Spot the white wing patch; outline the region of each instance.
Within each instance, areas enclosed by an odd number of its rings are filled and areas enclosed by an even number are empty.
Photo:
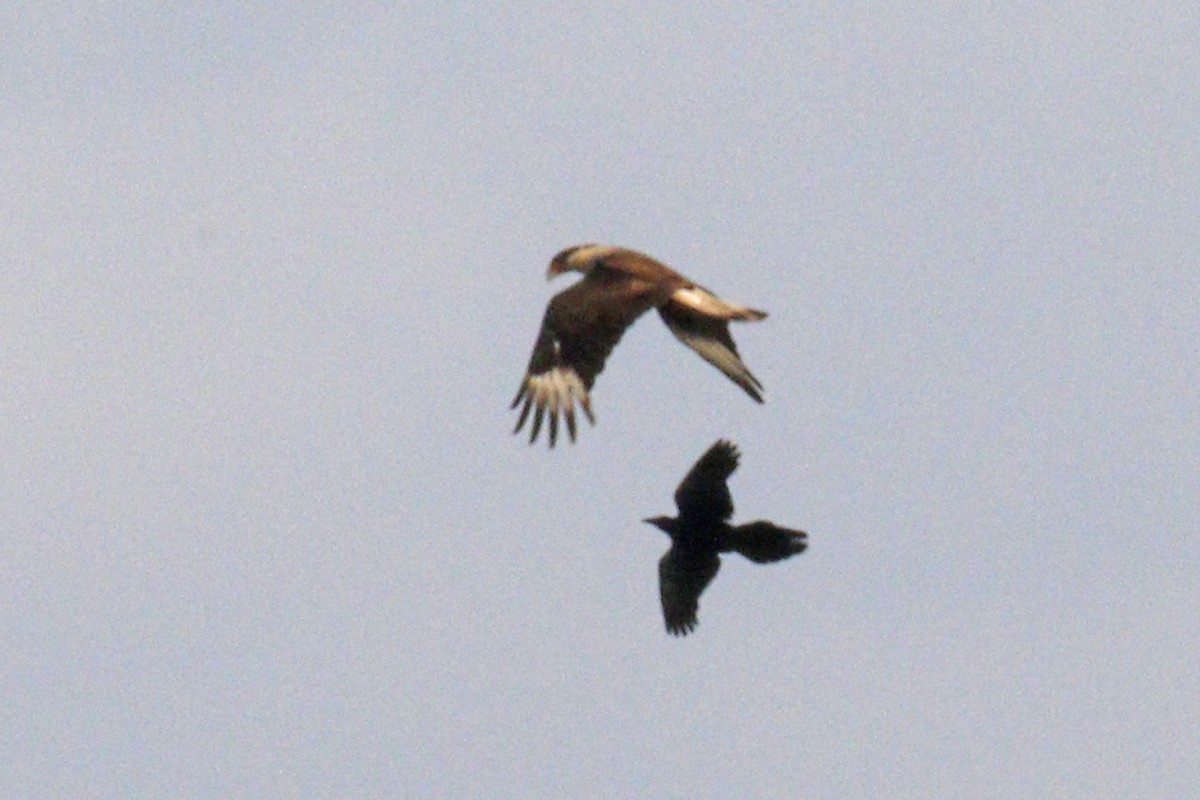
[[[587,410],[589,403],[588,393],[581,379],[573,369],[559,366],[544,373],[528,376],[529,392],[537,404],[546,408],[553,413],[572,411],[575,401]]]
[[[530,435],[530,444],[536,439],[544,420],[548,415],[549,443],[552,448],[556,442],[560,413],[565,419],[570,440],[575,441],[577,428],[575,413],[576,402],[582,408],[590,423],[595,425],[595,419],[590,406],[590,400],[586,386],[574,369],[560,365],[541,373],[527,375],[513,403],[513,408],[524,398],[524,403],[514,433],[522,428],[531,411],[534,411]]]

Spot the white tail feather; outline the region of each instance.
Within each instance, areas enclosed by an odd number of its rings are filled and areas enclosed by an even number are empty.
[[[768,315],[764,312],[743,306],[720,298],[711,292],[699,286],[694,286],[689,288],[676,290],[672,296],[673,300],[704,315],[722,319],[754,321],[763,319]]]

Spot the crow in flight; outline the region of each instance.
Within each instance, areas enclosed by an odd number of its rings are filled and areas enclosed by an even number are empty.
[[[718,440],[695,464],[674,493],[679,517],[658,516],[644,520],[666,532],[672,539],[671,547],[659,562],[660,593],[666,627],[671,634],[681,636],[691,632],[697,624],[698,597],[717,574],[720,564],[719,553],[734,551],[757,563],[772,563],[802,552],[808,547],[806,532],[779,527],[768,521],[757,521],[735,526],[728,523],[733,511],[733,505],[726,481],[738,465],[739,452],[729,441]]]
[[[650,308],[655,308],[674,335],[725,374],[760,404],[762,385],[741,360],[728,328],[729,321],[751,321],[764,319],[767,313],[726,301],[647,255],[623,248],[591,244],[564,249],[553,258],[547,271],[547,280],[569,271],[578,271],[585,276],[569,288],[554,296],[547,307],[526,373],[511,408],[525,400],[513,433],[519,432],[534,409],[530,443],[536,440],[545,416],[549,415],[549,445],[553,447],[557,438],[559,414],[563,414],[571,441],[576,437],[575,403],[580,406],[591,424],[595,423],[588,394],[607,358],[629,325]]]

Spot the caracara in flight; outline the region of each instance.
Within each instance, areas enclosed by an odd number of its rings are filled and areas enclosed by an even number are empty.
[[[757,563],[771,563],[802,552],[808,547],[806,532],[782,528],[764,520],[735,526],[727,523],[733,512],[733,505],[726,481],[737,466],[739,455],[735,445],[720,439],[695,464],[677,489],[674,498],[679,511],[679,517],[660,516],[644,520],[666,532],[671,537],[672,546],[659,562],[660,593],[666,628],[673,635],[682,636],[692,631],[697,623],[698,597],[717,574],[720,564],[719,553],[734,551]]]
[[[723,372],[760,404],[762,386],[741,360],[727,326],[730,320],[762,320],[767,313],[726,301],[647,255],[619,247],[588,244],[565,249],[555,256],[548,267],[547,280],[568,271],[579,271],[585,277],[553,298],[547,308],[527,370],[512,407],[525,400],[514,433],[521,429],[533,410],[530,444],[537,438],[545,416],[549,417],[549,445],[555,446],[559,415],[563,414],[571,441],[576,435],[575,403],[580,406],[591,424],[595,424],[588,394],[605,361],[629,325],[650,308],[656,308],[673,335]]]

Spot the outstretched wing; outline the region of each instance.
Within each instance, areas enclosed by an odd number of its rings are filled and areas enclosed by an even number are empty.
[[[559,414],[564,415],[570,439],[574,441],[576,434],[575,404],[580,405],[592,425],[595,420],[591,409],[589,392],[609,355],[627,328],[652,305],[651,286],[612,273],[597,271],[554,297],[548,305],[526,374],[512,404],[513,408],[525,400],[513,433],[521,429],[533,410],[530,444],[536,440],[545,416],[549,416],[549,444],[553,448],[557,437]]]
[[[675,499],[682,525],[728,520],[732,515],[734,507],[726,481],[738,465],[739,453],[733,444],[725,440],[718,440],[694,465],[676,490]]]
[[[660,594],[666,628],[671,635],[685,635],[693,630],[697,624],[698,597],[717,574],[720,564],[719,557],[712,553],[686,554],[673,546],[659,562]]]
[[[729,331],[729,319],[702,313],[676,300],[672,300],[659,307],[659,312],[664,322],[678,339],[724,373],[757,402],[763,403],[761,393],[763,386],[742,361]],[[734,318],[754,320],[765,317],[765,313],[734,306],[729,307],[745,312]],[[695,287],[691,291],[711,303],[715,301],[724,303],[705,291]]]

